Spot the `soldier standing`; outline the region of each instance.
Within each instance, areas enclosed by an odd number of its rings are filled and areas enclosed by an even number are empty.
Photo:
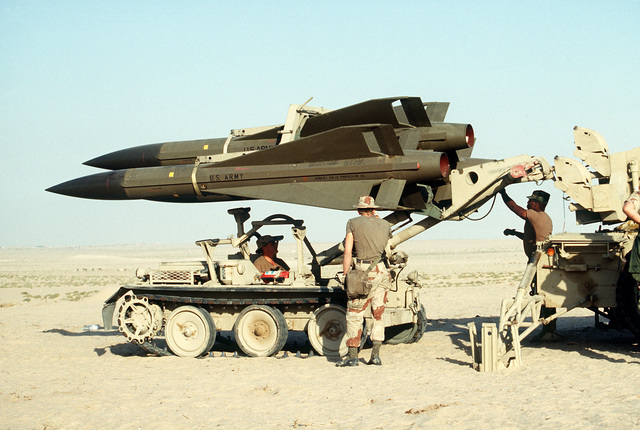
[[[636,281],[640,280],[640,234],[638,234],[634,241],[632,249],[625,257],[627,261],[626,268],[628,271]],[[628,218],[640,226],[640,189],[636,189],[623,204],[623,211]]]
[[[551,235],[553,226],[552,221],[548,214],[544,212],[549,199],[549,195],[546,191],[538,190],[534,191],[528,198],[527,209],[521,207],[512,200],[503,188],[500,193],[504,202],[509,209],[521,218],[525,220],[524,231],[520,232],[510,229],[504,231],[504,235],[513,235],[523,240],[524,251],[528,259],[536,250],[536,242],[544,241],[547,237]]]
[[[367,274],[372,287],[368,295],[349,299],[347,303],[347,337],[348,355],[341,359],[336,365],[341,367],[358,365],[358,349],[360,344],[365,311],[370,307],[373,315],[373,324],[372,331],[370,336],[373,344],[370,360],[367,364],[374,365],[382,365],[379,353],[380,347],[384,339],[384,326],[382,317],[387,299],[387,291],[391,285],[391,280],[384,256],[385,249],[391,236],[390,223],[376,216],[375,209],[379,208],[371,196],[361,196],[356,207],[360,216],[347,221],[343,267],[345,276],[352,266],[353,258],[355,253],[355,268],[366,271],[374,262],[378,261]]]
[[[542,190],[536,190],[528,197],[527,208],[523,208],[514,202],[503,189],[500,193],[504,202],[509,209],[525,221],[523,232],[519,232],[512,229],[504,229],[504,235],[513,235],[523,240],[523,248],[528,259],[536,251],[537,243],[545,240],[552,233],[553,227],[552,220],[545,211],[550,195],[546,192]],[[544,326],[538,338],[541,339],[550,337],[557,338],[556,332],[556,320],[554,320]],[[543,305],[541,311],[541,317],[547,317],[555,314],[555,309],[551,308],[547,308]],[[536,285],[536,281],[534,277],[534,285]],[[546,336],[548,332],[551,336]]]

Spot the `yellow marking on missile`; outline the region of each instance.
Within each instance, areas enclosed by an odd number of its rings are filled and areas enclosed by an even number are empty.
[[[207,144],[203,146],[203,150],[207,150],[208,149],[208,145]]]
[[[177,198],[178,197],[180,196],[177,194],[173,194],[173,196]]]
[[[169,175],[169,177],[174,177],[174,172],[170,172]]]

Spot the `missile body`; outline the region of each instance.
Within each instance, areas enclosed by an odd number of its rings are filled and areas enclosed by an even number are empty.
[[[172,142],[144,145],[112,152],[85,162],[84,165],[111,170],[118,170],[131,168],[186,164],[193,164],[198,157],[216,155],[226,153],[246,153],[270,148],[276,145],[278,141],[278,136],[271,138],[249,139],[232,138],[227,142],[228,138],[219,138]]]
[[[284,125],[235,130],[226,138],[207,139],[151,144],[117,151],[89,160],[85,164],[110,171],[79,178],[51,187],[46,191],[81,198],[114,200],[139,199],[184,203],[254,199],[262,199],[339,209],[351,210],[355,199],[361,195],[372,195],[383,208],[393,210],[423,210],[425,205],[423,185],[437,187],[447,182],[449,173],[461,157],[469,156],[475,141],[473,129],[470,124],[454,124],[430,120],[423,103],[416,97],[371,100],[344,108],[315,115],[303,115],[291,109]],[[447,107],[440,103],[431,108],[437,121],[444,119]],[[289,138],[284,141],[282,135],[288,133]]]
[[[222,167],[212,164],[163,166],[120,170],[100,173],[76,179],[51,187],[48,191],[85,198],[110,199],[147,198],[147,194],[134,190],[149,187],[149,189],[185,185],[193,189],[193,177],[195,172],[195,181],[201,190],[215,189],[217,183],[233,187],[251,186],[257,181],[268,183],[282,183],[300,181],[308,182],[339,179],[350,180],[361,178],[383,179],[387,178],[402,179],[412,182],[421,180],[427,182],[441,178],[449,170],[444,153],[430,153],[419,153],[412,157],[401,157],[390,160],[371,158],[351,159],[333,162],[305,163],[294,165],[279,165],[236,167]],[[119,189],[129,190],[122,194]]]
[[[341,127],[368,124],[391,124],[399,137],[406,131],[418,127],[422,130],[418,149],[447,152],[450,159],[455,159],[453,152],[472,147],[475,140],[472,126],[468,124],[458,124],[430,121],[419,98],[411,97],[372,100],[307,118],[300,127],[299,137],[307,137]],[[241,129],[233,129],[228,137],[158,143],[133,147],[106,154],[84,162],[87,166],[112,170],[182,164],[193,164],[198,157],[226,154],[234,154],[238,155],[271,148],[281,143],[285,125],[276,125]],[[400,106],[392,106],[395,100],[401,100]]]

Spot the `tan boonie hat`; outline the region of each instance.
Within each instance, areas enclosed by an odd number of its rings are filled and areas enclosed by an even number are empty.
[[[284,237],[280,235],[281,236],[276,236],[264,235],[257,239],[257,249],[260,250],[261,248],[269,243],[273,242],[277,242],[281,241]]]
[[[360,198],[359,196],[358,204],[354,206],[354,208],[359,209],[376,209],[380,207],[376,205],[373,197],[369,196],[361,196]]]
[[[541,190],[535,190],[531,195],[527,197],[530,201],[531,200],[537,201],[543,203],[548,203],[550,197],[549,193],[546,192]]]

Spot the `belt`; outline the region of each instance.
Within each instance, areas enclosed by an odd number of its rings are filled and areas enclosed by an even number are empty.
[[[374,262],[376,260],[366,260],[356,259],[356,262],[359,264],[370,264]]]

